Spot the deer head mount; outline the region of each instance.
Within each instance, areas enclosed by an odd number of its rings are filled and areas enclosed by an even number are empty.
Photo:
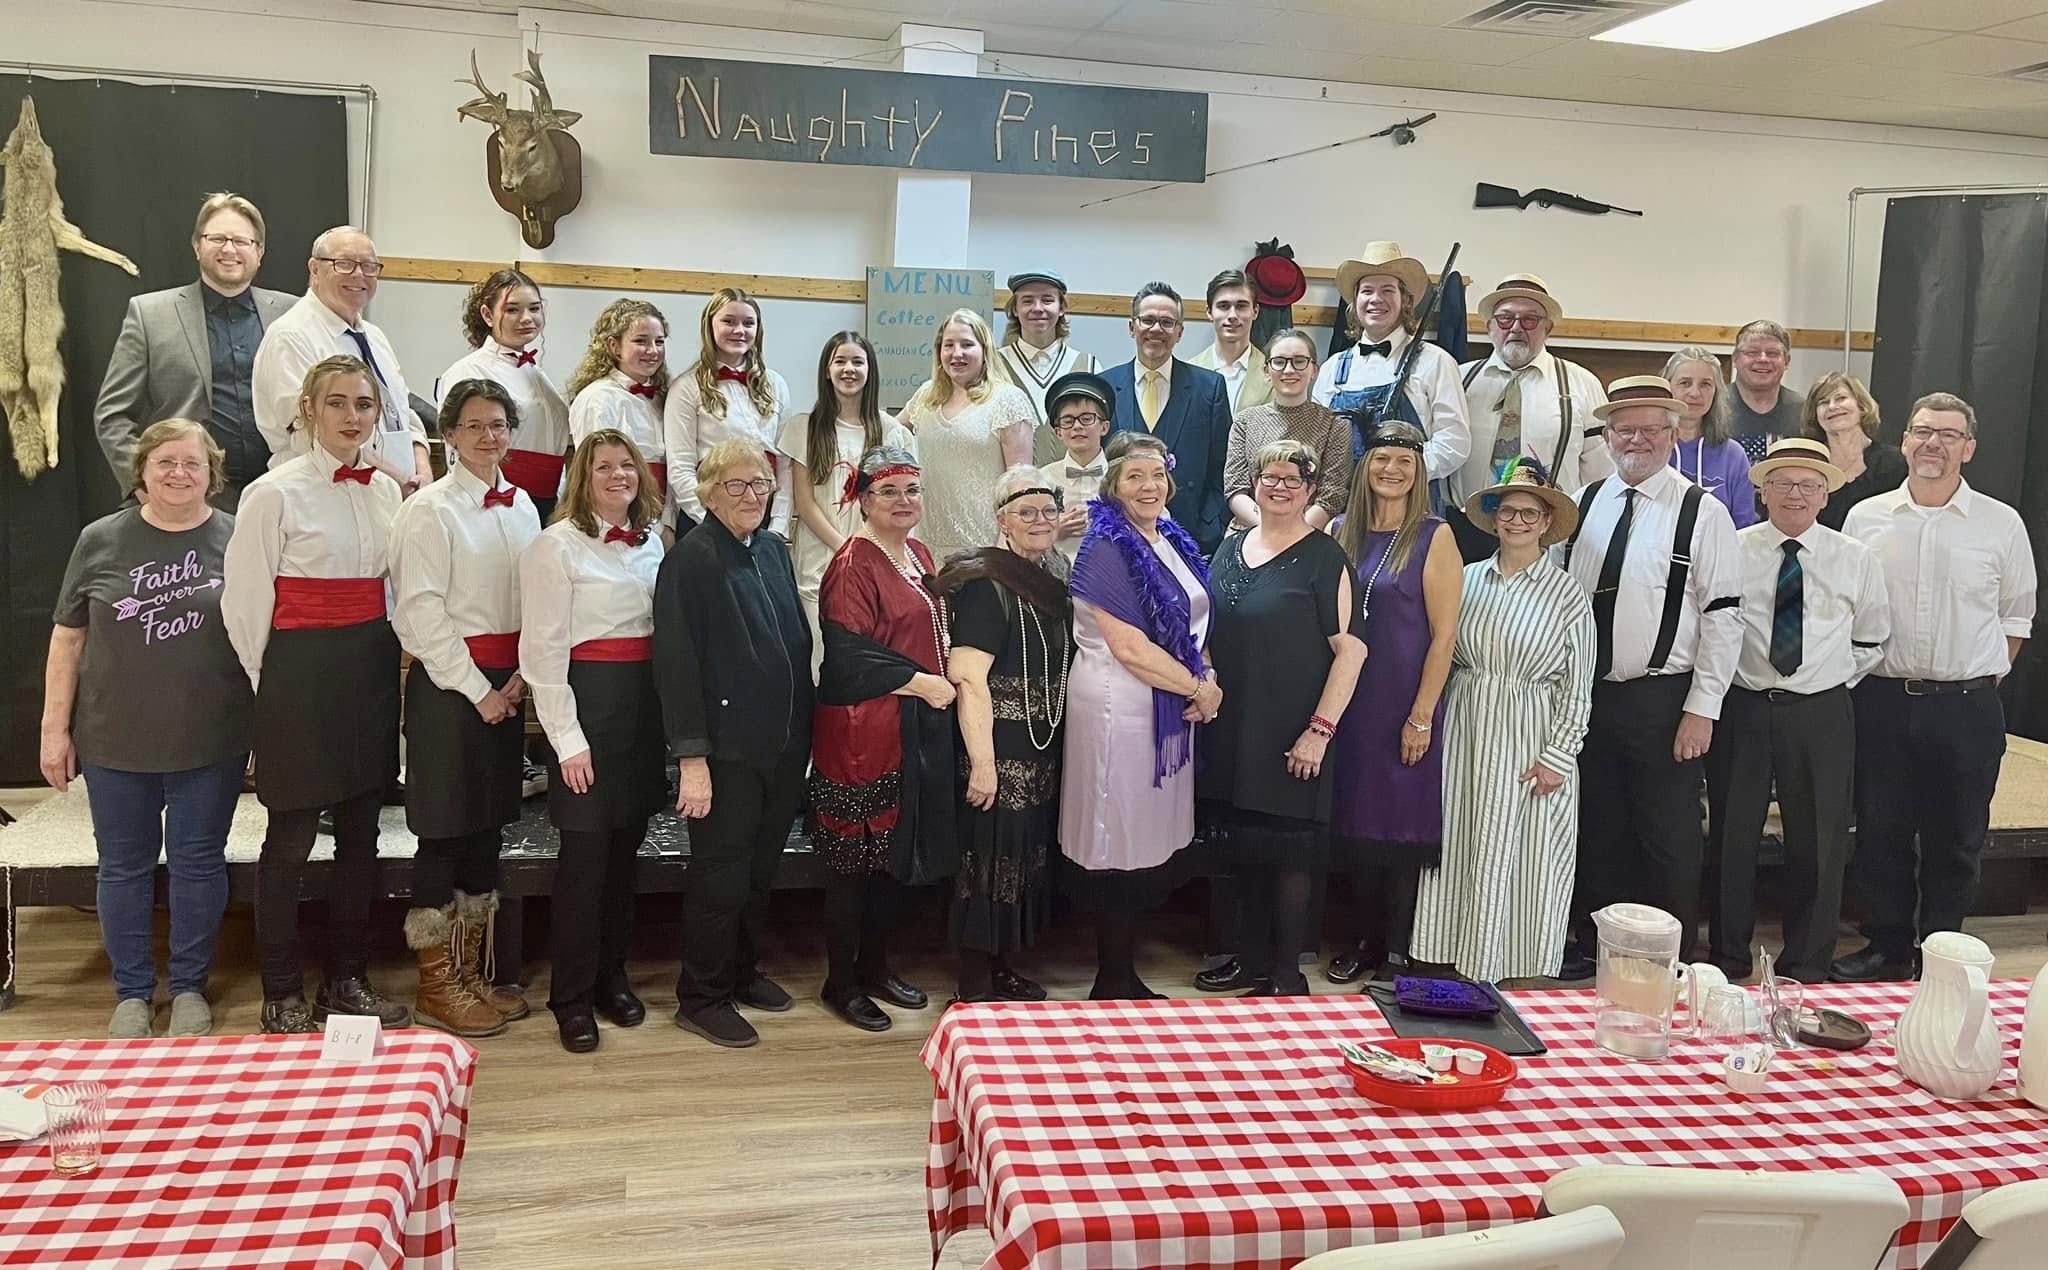
[[[532,89],[532,109],[522,110],[509,107],[507,93],[493,93],[484,82],[473,49],[471,78],[466,81],[482,95],[458,107],[458,118],[473,118],[492,126],[493,133],[486,143],[486,165],[494,199],[521,221],[523,241],[536,249],[552,244],[555,221],[577,208],[581,194],[581,147],[566,130],[580,120],[581,112],[556,110],[546,85],[537,52],[527,52],[528,69],[513,75]]]

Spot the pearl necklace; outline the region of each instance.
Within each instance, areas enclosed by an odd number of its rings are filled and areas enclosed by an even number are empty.
[[[930,614],[933,637],[938,656],[938,672],[942,677],[946,674],[950,644],[950,626],[944,607],[923,584],[923,574],[909,562],[913,558],[906,545],[905,558],[899,559],[865,526],[860,533],[888,559],[895,571],[925,603]]]
[[[1040,677],[1041,697],[1047,704],[1049,728],[1043,742],[1038,737],[1030,704],[1029,638],[1023,632],[1023,622],[1019,623],[1020,656],[1024,718],[1028,738],[1035,749],[1042,752],[1050,748],[1063,721],[1066,704],[1069,673],[1066,655],[1068,642],[1063,628],[1061,643],[1056,701],[1052,679],[1054,658],[1036,609],[1021,596],[1016,596],[1020,613],[1028,617],[1041,649],[1042,672]]]
[[[1398,528],[1389,539],[1372,571],[1366,581],[1361,602],[1361,616],[1369,620],[1372,591],[1377,579],[1388,560],[1399,534]]]

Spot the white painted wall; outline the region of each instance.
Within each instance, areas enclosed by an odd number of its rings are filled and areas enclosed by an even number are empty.
[[[1510,270],[1544,274],[1576,317],[1731,324],[1767,314],[1796,327],[1841,323],[1847,193],[1852,186],[2048,180],[2048,142],[1975,134],[1581,104],[989,55],[985,73],[1210,92],[1212,170],[1353,138],[1410,113],[1439,112],[1412,147],[1369,141],[1145,193],[1127,183],[975,176],[971,263],[997,271],[1049,263],[1081,290],[1119,292],[1161,276],[1195,297],[1215,270],[1244,263],[1255,240],[1279,234],[1306,264],[1331,267],[1371,239],[1394,238],[1435,268],[1454,237],[1465,241],[1459,267],[1483,286]],[[570,262],[855,278],[889,253],[890,171],[649,155],[646,134],[646,54],[665,51],[768,60],[887,65],[884,43],[526,10],[517,17],[333,0],[269,0],[258,13],[220,0],[0,0],[5,59],[324,82],[368,82],[378,93],[370,223],[384,255],[496,260],[522,254],[514,222],[491,202],[482,177],[483,126],[455,119],[472,47],[495,89],[518,67],[522,37],[538,46],[557,105],[584,112],[585,199],[549,251],[524,255]],[[455,286],[387,282],[373,311],[422,385],[461,352]],[[823,338],[863,319],[859,305],[772,301],[765,307],[770,360],[807,402]],[[1536,210],[1477,212],[1468,203],[1479,179],[1529,188],[1543,184],[1645,211],[1643,219]],[[566,376],[607,293],[554,289],[548,366]],[[1868,200],[1859,231],[1857,326],[1870,325],[1883,200]],[[694,355],[701,297],[646,295],[670,316],[678,364]],[[1079,319],[1076,340],[1111,361],[1128,357],[1129,339],[1118,319]],[[1794,359],[1795,381],[1830,368],[1832,356],[1805,350]],[[1183,346],[1192,353],[1210,338],[1196,325]],[[1308,302],[1332,303],[1328,287],[1315,287]]]

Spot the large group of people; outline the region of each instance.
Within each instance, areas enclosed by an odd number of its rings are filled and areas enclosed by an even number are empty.
[[[1299,327],[1252,340],[1259,289],[1238,269],[1207,284],[1215,345],[1183,360],[1180,293],[1153,281],[1132,298],[1130,359],[1110,366],[1072,345],[1065,281],[1044,269],[1013,275],[1003,343],[968,309],[938,324],[930,376],[896,417],[881,408],[874,346],[851,330],[825,342],[808,404],[766,365],[760,304],[730,287],[706,303],[693,362],[671,375],[664,314],[631,298],[604,309],[565,391],[538,364],[548,305],[531,276],[500,269],[467,293],[459,321],[471,350],[435,381],[437,412],[416,408],[392,343],[363,317],[383,268],[369,237],[343,226],[315,240],[301,299],[254,289],[264,221],[246,199],[213,195],[194,224],[197,283],[134,300],[99,397],[98,434],[132,501],[81,534],[56,609],[43,726],[42,769],[58,788],[84,772],[101,856],[99,913],[118,997],[110,1034],[150,1035],[157,982],[149,942],[154,861],[170,859],[172,1033],[207,1032],[206,972],[226,895],[223,846],[246,772],[268,815],[256,899],[265,1031],[312,1032],[333,1011],[493,1036],[532,1008],[489,958],[503,827],[518,818],[528,752],[547,763],[547,814],[558,834],[548,1006],[571,1053],[646,1018],[626,973],[637,849],[664,805],[688,820],[691,857],[674,1022],[719,1046],[757,1043],[745,1011],[791,1007],[761,964],[763,914],[789,832],[800,816],[826,875],[824,1004],[869,1032],[929,998],[892,968],[889,946],[909,887],[944,886],[961,1001],[1042,999],[1026,958],[1062,901],[1096,923],[1095,999],[1152,998],[1135,959],[1145,913],[1194,873],[1220,874],[1235,904],[1199,988],[1301,994],[1322,876],[1345,877],[1344,944],[1322,973],[1338,984],[1430,966],[1489,981],[1592,973],[1591,913],[1620,899],[1671,911],[1731,975],[1749,973],[1762,823],[1774,796],[1785,822],[1785,967],[1805,979],[1908,976],[1918,939],[1968,914],[2005,734],[1996,688],[2032,627],[2036,577],[2021,518],[1963,480],[1979,428],[1970,404],[1942,391],[1918,399],[1896,447],[1878,440],[1878,406],[1853,376],[1824,375],[1803,399],[1782,386],[1791,341],[1775,322],[1741,328],[1729,383],[1705,347],[1608,385],[1547,349],[1563,304],[1539,276],[1512,274],[1479,302],[1493,349],[1463,367],[1426,342],[1394,395],[1429,275],[1393,242],[1374,242],[1338,270],[1353,340],[1329,359]],[[380,995],[368,975],[380,808],[397,776],[403,718],[406,819],[420,846],[403,934],[420,965],[411,1006]],[[335,841],[319,991],[307,998],[296,922],[303,872],[324,814]],[[1832,957],[1845,889],[1864,918],[1868,948]]]

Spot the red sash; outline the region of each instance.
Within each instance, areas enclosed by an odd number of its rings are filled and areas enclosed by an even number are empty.
[[[665,501],[668,489],[667,466],[665,462],[655,461],[648,464],[658,489]]]
[[[464,641],[476,666],[483,670],[511,670],[517,668],[519,632],[466,636]]]
[[[652,636],[599,639],[581,642],[571,647],[571,661],[626,663],[652,661],[653,641]]]
[[[512,449],[507,452],[501,464],[502,474],[509,483],[522,489],[535,499],[553,499],[557,497],[565,462],[564,455]]]
[[[384,618],[387,614],[384,578],[315,578],[279,576],[274,583],[273,629],[284,630],[346,627]]]

